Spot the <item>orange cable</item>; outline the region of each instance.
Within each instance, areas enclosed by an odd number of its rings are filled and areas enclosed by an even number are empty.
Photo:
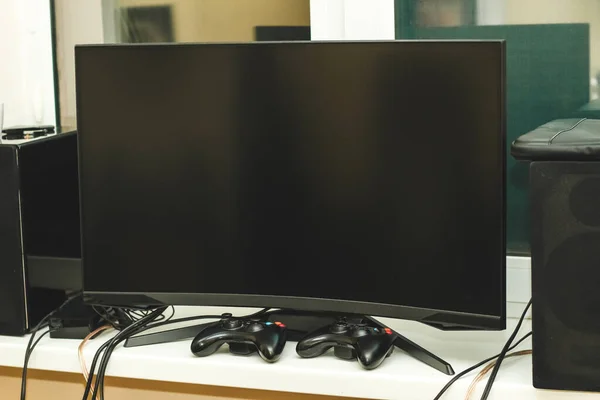
[[[474,392],[477,385],[492,369],[495,365],[497,360],[494,360],[485,366],[472,381],[469,387],[466,395],[465,400],[469,400]],[[505,359],[511,357],[526,355],[531,354],[533,350],[523,350],[510,353],[505,356]]]
[[[89,376],[89,372],[86,365],[84,357],[83,350],[88,341],[94,337],[101,332],[113,327],[110,325],[104,325],[91,332],[83,339],[78,348],[78,357],[82,372],[85,379],[85,383],[87,383]],[[92,382],[91,387],[92,394],[94,390],[94,385]]]

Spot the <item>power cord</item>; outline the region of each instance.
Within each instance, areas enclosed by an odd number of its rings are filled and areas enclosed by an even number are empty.
[[[477,385],[493,367],[496,363],[496,361],[492,361],[485,367],[480,371],[478,375],[474,378],[469,387],[467,393],[465,400],[470,400],[471,397]],[[532,354],[532,349],[527,349],[529,350],[524,350],[508,353],[505,358],[514,357]]]
[[[31,343],[31,337],[25,355],[24,365],[22,373],[21,399],[25,399],[26,393],[26,384],[27,374],[28,368],[27,370],[29,360],[32,353],[34,349],[42,338],[47,334],[52,331],[49,329],[40,335],[40,336],[35,342]],[[46,323],[38,328],[43,329],[48,327],[48,323]],[[33,333],[32,336],[33,338]]]
[[[53,315],[64,308],[68,304],[81,296],[81,292],[78,292],[70,297],[57,308],[46,315],[31,331],[31,335],[25,352],[24,363],[22,373],[21,391],[20,400],[26,400],[26,394],[27,384],[26,384],[28,368],[28,363],[31,355],[34,349],[42,338],[47,334],[51,332],[51,329],[45,332],[34,342],[35,337],[37,332],[49,325],[48,321]]]
[[[106,330],[112,329],[112,326],[107,324],[102,326],[91,332],[83,339],[78,348],[78,356],[81,369],[83,375],[86,383],[86,385],[88,380],[89,374],[86,364],[83,351],[85,346],[90,340],[98,335],[102,332]],[[94,388],[93,382],[91,385],[91,389],[93,392]]]
[[[107,365],[112,353],[118,344],[125,340],[129,337],[155,327],[182,322],[204,319],[220,319],[223,315],[205,315],[188,317],[173,319],[175,312],[173,307],[170,316],[161,321],[160,318],[168,307],[162,307],[149,313],[142,318],[125,327],[121,327],[121,331],[114,337],[101,345],[94,355],[87,379],[85,390],[82,399],[87,400],[91,392],[93,400],[99,396],[100,400],[104,400],[104,382]],[[256,318],[265,314],[271,308],[266,308],[256,312],[240,318]],[[95,385],[92,383],[98,360],[100,360],[96,377]],[[101,315],[106,313],[101,313],[96,310]]]
[[[138,333],[142,332],[149,329],[154,328],[161,326],[185,322],[193,321],[205,319],[218,319],[222,318],[222,315],[201,315],[199,316],[195,316],[185,317],[174,319],[168,318],[166,321],[156,322],[145,327]],[[272,308],[264,308],[254,313],[245,315],[238,318],[257,318],[263,315],[268,312]]]
[[[26,393],[27,366],[31,355],[34,349],[43,337],[54,330],[50,329],[40,335],[37,340],[33,343],[27,351],[26,351],[22,376],[21,399],[25,399]],[[49,325],[46,324],[40,328],[43,329]]]
[[[159,308],[136,322],[131,326],[133,327],[129,332],[126,330],[120,332],[114,337],[105,351],[99,366],[97,377],[97,387],[94,392],[98,391],[101,400],[104,400],[104,387],[105,375],[109,360],[112,353],[118,344],[119,344],[132,334],[137,332],[147,324],[160,317],[167,308]],[[92,397],[95,398],[95,392]]]
[[[440,391],[435,397],[434,400],[439,400],[448,389],[457,381],[465,375],[472,371],[489,362],[496,359],[504,358],[507,352],[512,350],[532,335],[532,331],[526,334],[518,340],[512,347],[511,344],[519,330],[532,302],[530,300],[523,312],[512,334],[501,352],[478,363],[462,371],[453,377]],[[490,377],[491,383],[488,380],[488,384],[493,384],[492,376]],[[493,367],[499,366],[500,362]]]
[[[144,317],[148,315],[153,310],[141,309],[137,309],[114,307],[110,307],[92,306],[92,308],[101,318],[112,326],[115,330],[121,330]],[[155,321],[168,321],[174,316],[175,311],[173,306],[169,306],[171,310],[171,314],[167,317],[162,313]]]
[[[99,365],[96,380],[96,385],[92,393],[92,399],[96,399],[98,394],[101,400],[104,400],[104,378],[109,359],[115,347],[130,335],[136,333],[139,329],[155,319],[165,311],[168,307],[160,307],[149,314],[128,326],[122,330],[114,337],[102,345],[95,355],[90,368],[88,379],[82,400],[87,400],[90,393],[90,391],[96,364],[99,357],[102,353],[102,358]]]
[[[498,373],[500,367],[509,349],[519,330],[532,303],[532,300],[530,300],[524,310],[512,334],[506,343],[504,347],[499,355],[484,389],[483,393],[480,400],[486,400],[490,394],[492,386]]]

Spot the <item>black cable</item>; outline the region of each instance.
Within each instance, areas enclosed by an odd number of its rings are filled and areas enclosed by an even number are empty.
[[[173,305],[170,306],[171,312],[170,317],[166,318],[165,322],[169,322],[174,317],[175,313],[175,309]]]
[[[198,320],[205,319],[220,319],[222,315],[203,315],[199,316],[185,317],[173,319],[166,321],[157,322],[147,326],[144,330],[145,330],[161,326],[173,324],[178,323]]]
[[[30,357],[33,352],[33,351],[42,338],[46,335],[56,330],[54,329],[49,329],[40,335],[38,338],[33,344],[31,348],[28,356]]]
[[[509,348],[516,336],[528,311],[532,304],[532,300],[530,300],[524,310],[512,334],[506,343],[500,354],[487,382],[481,397],[480,400],[486,400],[490,394],[492,386],[498,373],[500,367],[506,355],[509,350]]]
[[[205,319],[218,319],[222,318],[222,314],[218,315],[206,315],[186,317],[178,318],[151,324],[147,326],[144,330],[161,326],[165,325],[198,320]],[[272,308],[265,308],[252,314],[245,315],[237,318],[255,318],[263,315]]]
[[[96,352],[93,359],[91,364],[87,382],[85,387],[84,394],[81,400],[87,400],[91,389],[92,380],[96,365],[99,357],[109,344],[110,343],[110,339],[103,343],[100,347]]]
[[[173,319],[167,319],[166,321],[156,322],[148,325],[142,329],[138,334],[146,330],[166,325],[205,319],[222,319],[222,314],[218,315],[205,315],[185,317]],[[264,308],[254,313],[238,317],[236,318],[255,318],[263,315],[272,308]]]
[[[122,328],[120,327],[119,326],[119,322],[114,318],[109,313],[110,308],[106,309],[102,308],[101,312],[95,307],[97,306],[92,306],[93,311],[97,314],[105,321],[109,324],[116,330],[120,330]]]
[[[92,306],[93,310],[104,320],[117,330],[121,330],[133,323],[148,315],[152,311],[145,309],[114,307],[108,307]],[[162,321],[167,320],[167,315],[162,314],[156,318],[156,321]],[[172,318],[175,309],[173,308],[169,318]]]
[[[26,357],[24,365],[25,375],[26,376],[27,374],[26,369],[27,371],[27,366],[32,353],[35,348],[44,336],[54,331],[54,329],[49,329],[40,335],[38,338],[32,345],[28,352],[27,352],[25,357]]]
[[[488,362],[493,360],[499,357],[500,353],[497,354],[482,361],[462,371],[453,377],[440,391],[433,400],[439,400],[442,396],[457,380],[461,378],[465,375]],[[518,340],[509,350],[510,351],[515,348],[532,335],[532,332],[529,332]]]
[[[154,312],[150,312],[143,319],[139,321],[139,326],[129,332],[125,332],[118,334],[119,338],[115,337],[114,343],[109,344],[109,346],[105,352],[104,357],[107,360],[103,363],[101,363],[98,376],[100,380],[100,396],[101,400],[104,400],[104,378],[105,374],[108,364],[109,359],[117,345],[125,340],[132,335],[138,332],[142,329],[149,323],[157,318],[161,317],[166,309],[166,308],[159,309]]]
[[[26,390],[27,368],[30,356],[33,351],[33,348],[38,344],[41,337],[34,343],[34,339],[36,334],[39,329],[48,325],[48,320],[57,312],[61,310],[69,303],[73,300],[79,297],[81,295],[80,291],[69,298],[65,301],[56,309],[52,311],[45,316],[40,321],[31,331],[31,335],[25,351],[24,363],[22,372],[21,393],[20,400],[26,400]],[[42,335],[43,337],[47,332]]]
[[[90,367],[89,378],[88,378],[84,392],[83,399],[87,400],[91,390],[92,378],[94,374],[95,369],[99,359],[103,352],[110,344],[112,339],[109,339],[99,347],[95,354]],[[110,324],[117,330],[121,330],[125,329],[121,326],[119,327],[118,321],[111,321],[108,313],[114,309],[111,307],[107,309],[102,309],[102,314],[94,305],[93,307],[94,311]],[[174,315],[175,311],[173,306],[171,306],[172,310],[172,313],[170,318]]]
[[[110,357],[116,346],[132,334],[136,333],[148,323],[155,319],[165,311],[167,307],[162,307],[153,311],[148,315],[119,332],[108,344],[100,362],[96,379],[96,385],[92,394],[92,399],[96,399],[98,393],[100,397],[100,400],[104,400],[104,378]],[[89,380],[92,377],[90,372]]]
[[[41,321],[32,331],[30,339],[26,348],[22,373],[21,392],[21,400],[25,400],[26,394],[26,387],[27,371],[29,359],[34,346],[33,341],[35,335],[38,329],[42,329],[48,326],[48,323],[45,323],[45,321]]]
[[[88,379],[86,385],[82,399],[83,400],[87,400],[90,393],[92,381],[93,381],[93,377],[99,357],[112,342],[114,338],[108,340],[102,344],[95,354],[90,367]],[[120,332],[121,333],[129,329],[135,329],[135,325],[131,325]],[[98,384],[96,386],[95,393],[97,390]],[[93,398],[95,400],[95,394]]]
[[[122,339],[118,339],[119,343],[115,343],[114,347],[124,340],[128,337],[138,333],[140,333],[148,329],[166,325],[203,319],[220,319],[223,314],[215,315],[207,315],[195,316],[172,319],[175,313],[175,309],[172,305],[172,314],[165,321],[141,324],[132,329],[132,325],[120,331],[119,335],[123,334]],[[92,379],[95,372],[98,361],[103,352],[115,341],[116,336],[103,344],[102,344],[95,354],[90,367],[90,370],[88,379],[82,399],[87,400],[91,390]],[[240,317],[241,318],[254,318],[264,315],[271,308],[265,308],[254,313]],[[100,380],[99,376],[100,372],[100,367],[97,375],[95,392],[98,393],[98,388]],[[100,390],[101,397],[103,392]],[[102,384],[104,378],[102,376]],[[100,316],[101,314],[96,310]],[[106,354],[105,352],[103,359]]]

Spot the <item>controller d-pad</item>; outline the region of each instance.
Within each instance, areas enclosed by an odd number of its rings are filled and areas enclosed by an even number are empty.
[[[227,319],[223,321],[223,324],[222,324],[225,329],[235,329],[240,327],[243,325],[243,321],[238,319]]]

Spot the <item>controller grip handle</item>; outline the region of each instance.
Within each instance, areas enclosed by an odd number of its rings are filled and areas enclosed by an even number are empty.
[[[287,339],[287,331],[283,330],[282,332],[278,333],[272,333],[261,335],[260,339],[255,342],[255,344],[261,357],[266,361],[271,362],[277,361],[281,355],[285,346]]]
[[[337,342],[329,341],[327,342],[322,342],[310,345],[305,343],[299,342],[296,347],[296,351],[298,355],[304,358],[312,358],[317,357],[323,354],[331,348],[337,346]]]
[[[217,335],[213,335],[199,339],[197,338],[192,341],[191,348],[192,353],[197,356],[201,357],[205,357],[210,355],[216,352],[227,341]]]

